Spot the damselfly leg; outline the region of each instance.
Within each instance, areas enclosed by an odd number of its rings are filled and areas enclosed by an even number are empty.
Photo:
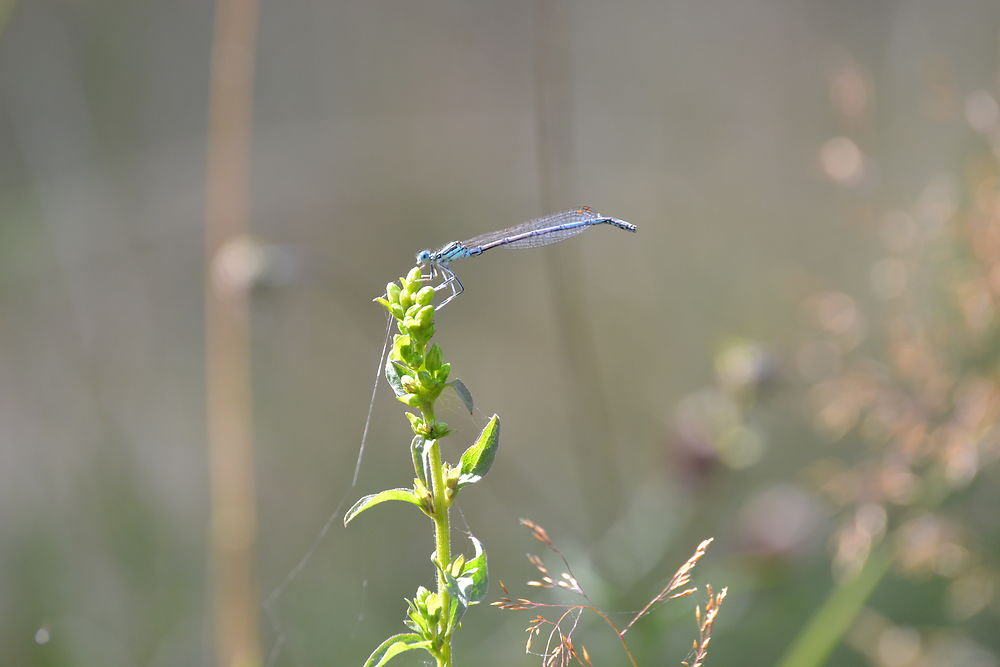
[[[435,307],[435,310],[439,310],[464,291],[464,287],[461,282],[453,271],[444,265],[434,262],[430,262],[427,269],[422,276],[422,280],[431,284],[436,293],[446,289],[451,292],[444,300]]]

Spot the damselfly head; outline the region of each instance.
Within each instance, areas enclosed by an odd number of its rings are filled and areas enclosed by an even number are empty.
[[[425,263],[430,261],[432,253],[428,248],[417,253],[416,258],[417,263]]]

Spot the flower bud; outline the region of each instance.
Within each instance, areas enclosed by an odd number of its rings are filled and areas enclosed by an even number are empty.
[[[429,439],[440,439],[452,432],[447,423],[438,421],[436,422],[430,427],[429,432],[425,437]]]
[[[414,298],[417,303],[423,306],[429,305],[432,301],[436,292],[431,286],[425,286],[417,292]]]
[[[442,363],[442,353],[441,349],[437,344],[433,344],[425,355],[425,366],[429,371],[434,371],[440,368]]]
[[[437,370],[436,374],[436,378],[439,383],[445,383],[449,376],[451,367],[450,363],[445,363]]]
[[[428,430],[424,420],[419,416],[410,412],[405,412],[405,414],[410,423],[411,428],[416,435],[425,435]]]
[[[430,305],[425,305],[417,312],[416,317],[422,327],[433,323],[434,319],[435,308]]]

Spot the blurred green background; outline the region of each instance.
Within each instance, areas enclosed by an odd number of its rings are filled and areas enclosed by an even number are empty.
[[[365,493],[410,483],[409,428],[387,387],[380,388],[358,488],[350,485],[385,321],[371,299],[411,266],[414,252],[583,204],[639,225],[636,237],[600,228],[553,248],[486,255],[457,265],[467,292],[439,314],[437,341],[482,410],[471,418],[452,400],[452,458],[495,411],[504,421],[500,455],[488,479],[463,493],[456,522],[487,545],[491,575],[520,597],[536,573],[523,557],[538,546],[516,520],[528,516],[546,528],[594,600],[621,623],[649,600],[705,536],[716,540],[693,579],[730,589],[714,634],[708,665],[775,665],[809,618],[880,542],[898,554],[827,665],[1000,666],[1000,475],[997,470],[1000,336],[1000,112],[1000,5],[995,0],[499,2],[377,0],[363,3],[286,0],[262,5],[255,58],[251,225],[266,260],[253,301],[252,337],[260,598],[283,586],[264,608],[263,643],[271,665],[356,665],[401,624],[405,597],[432,581],[430,524],[409,506],[381,506],[344,529],[337,520],[293,581],[282,586],[333,511]],[[0,9],[0,655],[10,665],[212,665],[202,312],[203,214],[213,8],[208,2],[7,0]],[[529,615],[482,606],[469,613],[457,644],[457,665],[538,665],[522,652]],[[680,664],[696,634],[693,610],[702,593],[661,607],[628,635],[642,665]],[[612,633],[591,618],[574,635],[600,665],[625,664]]]

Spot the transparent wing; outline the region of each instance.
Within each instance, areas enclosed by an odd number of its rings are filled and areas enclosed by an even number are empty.
[[[496,242],[496,241],[526,233],[559,226],[567,223],[582,222],[602,218],[600,214],[588,208],[584,207],[545,216],[508,228],[484,234],[470,239],[461,243],[463,247],[470,249]],[[581,226],[548,233],[542,233],[505,245],[510,248],[520,248],[539,247],[560,241],[580,233],[586,229],[585,224]]]
[[[544,233],[529,237],[503,245],[502,247],[516,249],[540,247],[561,241],[581,233],[587,229],[587,225],[581,224],[580,226]]]

